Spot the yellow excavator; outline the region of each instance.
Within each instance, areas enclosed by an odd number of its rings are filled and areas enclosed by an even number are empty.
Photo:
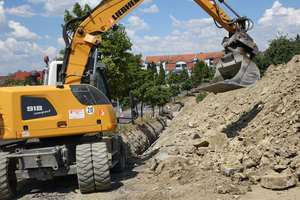
[[[116,23],[144,0],[102,0],[97,7],[82,17],[70,20],[63,28],[63,36],[66,46],[63,61],[55,61],[48,65],[49,59],[45,59],[46,65],[44,85],[0,88],[0,199],[10,199],[15,195],[17,188],[17,179],[33,179],[44,180],[51,179],[56,176],[77,174],[79,188],[82,193],[106,190],[111,188],[110,171],[121,171],[125,168],[126,156],[126,149],[119,134],[108,137],[103,137],[102,133],[116,129],[119,121],[111,103],[109,87],[103,72],[104,65],[97,61],[98,48],[101,44],[101,34],[111,28],[117,29]],[[232,21],[220,7],[215,0],[195,0],[208,14],[212,16],[218,26],[225,28],[229,33],[229,37],[224,39],[223,44],[226,54],[218,63],[216,73],[212,83],[201,88],[201,90],[213,92],[224,92],[243,87],[248,87],[255,84],[259,78],[259,71],[257,67],[251,60],[259,50],[251,38],[246,32],[251,28],[251,20],[245,17],[238,17]],[[132,116],[128,120],[130,122],[136,119],[138,115],[133,95],[130,93]],[[71,35],[66,32],[69,26],[79,21],[83,21]],[[30,76],[36,81],[38,74],[33,72]],[[223,0],[218,0],[230,8]]]

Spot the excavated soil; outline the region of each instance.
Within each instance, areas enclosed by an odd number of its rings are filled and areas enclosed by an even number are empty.
[[[34,180],[28,181],[20,181],[17,199],[153,199],[216,199],[220,200],[235,199],[299,199],[300,192],[299,188],[300,166],[299,144],[300,121],[300,56],[296,56],[286,65],[270,66],[265,75],[255,86],[221,94],[209,94],[201,103],[197,104],[194,97],[186,98],[181,112],[161,134],[148,132],[149,137],[138,135],[139,131],[155,129],[150,122],[150,128],[143,125],[122,134],[123,138],[130,150],[132,156],[124,173],[112,174],[112,190],[105,192],[80,195],[75,176],[57,178],[49,181],[39,182]],[[135,146],[138,142],[141,147]]]

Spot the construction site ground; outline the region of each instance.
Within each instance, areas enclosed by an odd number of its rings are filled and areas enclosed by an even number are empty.
[[[296,56],[286,65],[270,66],[262,79],[253,87],[238,90],[219,94],[210,94],[201,102],[197,104],[193,95],[183,101],[183,107],[180,114],[174,118],[168,127],[164,127],[164,120],[145,123],[120,133],[127,146],[131,156],[123,173],[111,173],[112,187],[110,191],[86,194],[81,194],[78,187],[76,176],[60,177],[48,181],[22,180],[18,182],[18,192],[15,199],[111,199],[154,199],[213,199],[217,200],[242,199],[270,200],[277,199],[299,199],[300,193],[299,185],[300,169],[300,141],[299,137],[300,129],[300,56]]]

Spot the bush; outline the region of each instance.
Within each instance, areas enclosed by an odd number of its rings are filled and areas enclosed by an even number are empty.
[[[198,103],[202,101],[208,94],[207,92],[203,92],[203,93],[198,94],[196,98],[196,102]]]

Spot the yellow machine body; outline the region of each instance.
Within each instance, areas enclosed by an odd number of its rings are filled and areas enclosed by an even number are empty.
[[[64,85],[62,89],[52,85],[47,86],[36,86],[14,87],[0,88],[0,140],[11,140],[52,137],[67,136],[98,132],[105,132],[117,129],[117,118],[112,105],[107,98],[101,91],[90,85]]]

